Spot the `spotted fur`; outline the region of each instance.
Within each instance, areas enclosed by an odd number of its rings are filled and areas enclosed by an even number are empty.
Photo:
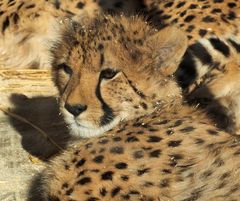
[[[116,126],[120,122],[136,118],[150,113],[157,108],[168,106],[169,102],[169,97],[175,96],[173,87],[176,83],[168,82],[165,78],[158,82],[158,78],[167,75],[172,79],[172,75],[180,61],[186,49],[186,38],[184,34],[174,27],[170,27],[161,31],[155,30],[139,17],[116,17],[106,16],[89,22],[89,24],[84,26],[79,25],[70,21],[63,25],[63,30],[61,39],[53,46],[52,51],[54,60],[52,64],[54,68],[53,73],[61,95],[60,102],[61,110],[73,134],[83,137],[90,137],[102,134]],[[164,85],[166,86],[165,92],[157,90]],[[147,81],[143,83],[138,77],[141,77]],[[158,74],[151,75],[155,70]],[[175,35],[174,31],[179,33],[179,35]],[[135,73],[132,69],[136,69]]]
[[[239,57],[240,49],[240,25],[239,20],[240,6],[240,2],[236,0],[197,0],[183,1],[163,0],[156,1],[146,0],[148,11],[149,20],[159,29],[168,26],[174,25],[179,27],[185,32],[188,37],[188,48],[178,69],[175,74],[180,85],[185,89],[188,100],[192,100],[196,99],[198,103],[200,103],[205,106],[207,101],[208,109],[220,115],[219,121],[219,125],[231,132],[239,131],[240,121],[239,110],[240,112],[239,101],[239,91],[240,87],[238,81],[240,77]],[[223,118],[221,110],[227,117],[227,122],[223,124]],[[233,60],[237,65],[230,65]],[[214,100],[209,102],[208,100]]]
[[[51,59],[49,55],[49,44],[53,41],[58,40],[58,27],[61,22],[63,17],[70,17],[75,20],[84,23],[85,17],[90,18],[97,16],[100,13],[119,13],[124,10],[129,14],[137,11],[141,6],[141,1],[134,0],[130,1],[112,0],[114,1],[102,0],[85,0],[81,1],[75,0],[0,0],[0,67],[9,68],[50,68]]]
[[[188,201],[197,200],[201,201],[210,200],[238,200],[240,195],[240,152],[239,139],[215,127],[210,119],[199,110],[193,109],[183,104],[180,90],[172,74],[176,70],[187,47],[187,40],[184,33],[171,26],[160,31],[155,30],[140,18],[119,18],[105,17],[91,23],[84,28],[75,24],[66,27],[62,40],[52,49],[56,59],[54,63],[56,70],[59,86],[66,109],[72,115],[68,121],[79,126],[75,131],[82,135],[86,132],[80,126],[85,123],[102,123],[99,119],[109,115],[105,122],[112,121],[118,117],[122,117],[120,111],[127,113],[126,117],[123,122],[108,131],[102,136],[96,136],[98,129],[90,130],[86,134],[92,138],[75,141],[71,148],[52,160],[42,175],[42,194],[45,200],[65,201],[69,200],[76,201],[157,201],[161,200],[165,201],[174,200]],[[108,36],[115,39],[108,41]],[[70,51],[72,54],[63,54]]]
[[[42,175],[43,194],[46,200],[51,199],[58,201],[74,200],[77,201],[118,201],[143,201],[196,200],[200,201],[213,200],[223,201],[230,200],[238,200],[240,195],[240,172],[239,141],[232,136],[214,127],[205,116],[188,108],[179,108],[177,113],[172,112],[171,109],[150,115],[136,121],[131,121],[107,133],[103,136],[86,140],[80,142],[76,142],[73,147],[54,159]]]
[[[177,26],[185,32],[188,38],[188,47],[175,74],[180,85],[186,91],[185,95],[190,102],[195,99],[209,110],[211,114],[215,114],[218,125],[223,128],[232,133],[238,133],[240,124],[239,87],[239,54],[240,50],[239,31],[239,2],[235,0],[216,1],[210,0],[173,1],[171,0],[157,1],[145,0],[145,4],[147,8],[145,12],[151,24],[157,29],[161,29],[167,26]],[[17,0],[10,0],[8,1],[0,1],[0,66],[7,68],[13,67],[22,68],[28,67],[33,68],[49,68],[53,59],[49,53],[49,49],[52,43],[61,40],[61,25],[65,24],[64,20],[68,21],[68,17],[79,23],[87,25],[89,17],[96,17],[99,13],[108,12],[124,11],[125,15],[135,12],[144,7],[141,1],[100,1],[48,0],[31,1]],[[136,42],[143,43],[139,37]],[[102,129],[104,131],[113,126]],[[225,120],[224,124],[222,121],[223,117]],[[107,40],[103,36],[102,40]]]

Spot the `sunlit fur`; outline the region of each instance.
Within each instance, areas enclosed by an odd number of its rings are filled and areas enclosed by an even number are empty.
[[[21,69],[22,68],[50,68],[51,64],[49,52],[49,45],[53,40],[57,40],[58,36],[58,31],[56,23],[61,23],[61,18],[67,16],[79,21],[82,21],[85,16],[91,17],[95,17],[97,14],[110,11],[116,13],[124,11],[128,13],[136,12],[141,4],[138,0],[125,1],[113,0],[104,0],[98,1],[86,0],[82,1],[72,0],[0,0],[0,67]]]
[[[133,17],[128,20],[125,17],[115,18],[107,16],[95,21],[90,20],[88,24],[84,26],[75,23],[70,20],[66,20],[62,28],[62,36],[58,43],[53,47],[54,69],[54,75],[61,94],[61,110],[73,134],[82,137],[91,137],[101,134],[117,125],[120,121],[124,121],[145,115],[163,107],[168,107],[176,97],[176,90],[179,90],[171,75],[175,71],[180,60],[186,48],[186,37],[182,32],[173,27],[159,31],[152,28],[143,20],[137,17]],[[87,110],[75,117],[64,108],[65,104],[73,105],[78,104],[87,105]],[[114,69],[118,73],[111,79],[100,79],[102,69]],[[70,73],[62,68],[62,64],[68,66]],[[163,85],[165,90],[159,90]],[[108,114],[110,109],[113,114]],[[101,124],[102,120],[106,124]]]
[[[234,134],[240,134],[240,106],[239,102],[240,86],[239,82],[240,76],[240,24],[240,0],[233,1],[229,0],[185,0],[181,1],[173,0],[145,0],[148,15],[151,21],[156,27],[173,26],[179,26],[188,38],[188,50],[183,65],[180,64],[176,74],[181,85],[184,86],[188,100],[195,100],[198,104],[206,106],[208,111],[216,116],[218,126]],[[211,62],[206,62],[209,55],[211,58]]]
[[[96,84],[102,77],[102,67],[113,67],[120,72],[110,79],[100,81],[100,91],[103,99],[112,109],[116,117],[121,117],[124,112],[128,118],[124,119],[122,123],[101,136],[77,140],[65,151],[51,161],[40,177],[43,200],[66,201],[72,200],[77,201],[202,201],[210,200],[215,201],[235,201],[240,199],[240,149],[239,138],[221,130],[199,109],[189,107],[182,103],[180,90],[171,76],[175,66],[184,51],[185,36],[175,28],[149,32],[147,25],[139,19],[129,19],[128,23],[123,19],[115,19],[117,27],[121,27],[120,22],[125,30],[124,36],[142,28],[149,35],[143,36],[143,46],[124,42],[115,35],[116,42],[104,42],[104,51],[93,51],[97,48],[90,49],[91,44],[95,44],[96,37],[82,37],[86,44],[86,52],[90,53],[88,57],[81,52],[76,53],[81,45],[81,38],[74,39],[70,34],[66,33],[70,45],[57,45],[54,52],[57,58],[63,58],[62,62],[72,67],[72,71],[65,65],[61,65],[69,76],[64,75],[62,70],[56,70],[56,74],[65,76],[64,80],[57,76],[62,95],[62,106],[64,102],[73,103],[85,103],[89,106],[89,110],[96,105],[95,113],[90,113],[88,109],[76,118],[77,124],[85,123],[94,125],[102,114],[102,109],[99,105],[99,98],[95,94]],[[103,24],[97,23],[108,34],[112,24],[109,20]],[[57,52],[67,52],[68,47],[74,54],[65,56]],[[93,35],[101,37],[101,32],[96,35],[96,29],[89,29]],[[104,62],[99,62],[98,57],[101,52],[104,56]],[[139,56],[133,58],[130,53],[137,51]],[[86,121],[85,117],[91,114],[93,118]],[[77,46],[73,45],[76,40],[80,41]],[[82,136],[81,128],[76,128]],[[135,110],[134,105],[140,106]],[[78,38],[78,31],[74,32]],[[116,34],[118,29],[114,29]]]

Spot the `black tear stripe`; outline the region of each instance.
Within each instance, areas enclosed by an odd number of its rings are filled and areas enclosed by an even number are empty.
[[[101,102],[102,108],[104,112],[103,116],[100,119],[100,125],[103,126],[109,124],[114,118],[115,117],[113,113],[113,110],[106,104],[101,95],[100,88],[100,84],[103,78],[100,75],[99,81],[97,85],[95,93],[100,102]]]
[[[178,83],[182,88],[186,88],[190,85],[197,79],[198,75],[196,67],[197,67],[195,62],[193,58],[194,56],[190,50],[188,48],[184,55],[182,60],[178,68],[174,74],[174,75],[176,78]]]
[[[215,49],[221,53],[226,57],[229,57],[230,55],[230,50],[229,48],[224,42],[217,38],[210,38],[209,40],[212,45],[214,48]]]

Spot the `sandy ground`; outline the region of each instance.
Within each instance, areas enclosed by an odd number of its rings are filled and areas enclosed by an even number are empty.
[[[30,122],[35,126],[42,129],[43,132],[60,147],[64,148],[68,142],[69,138],[67,130],[59,113],[56,98],[57,91],[52,83],[49,71],[30,70],[10,71],[0,69],[0,156],[0,201],[37,201],[41,200],[39,195],[32,193],[38,191],[38,186],[34,181],[36,177],[43,169],[48,160],[60,151],[58,147],[52,143],[42,134],[37,129],[32,127],[26,120]],[[5,113],[1,110],[9,111],[11,113]]]

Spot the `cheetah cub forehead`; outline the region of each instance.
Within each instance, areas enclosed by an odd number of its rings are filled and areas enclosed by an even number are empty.
[[[99,135],[116,126],[119,122],[136,118],[151,113],[155,110],[161,110],[161,108],[169,106],[181,100],[180,91],[173,79],[172,75],[186,49],[186,38],[184,34],[176,28],[172,27],[159,31],[152,28],[141,17],[115,17],[105,16],[93,21],[89,22],[84,26],[70,21],[64,25],[60,40],[55,44],[52,50],[55,82],[59,89],[61,97],[60,102],[61,111],[73,134],[82,137],[91,137]]]

